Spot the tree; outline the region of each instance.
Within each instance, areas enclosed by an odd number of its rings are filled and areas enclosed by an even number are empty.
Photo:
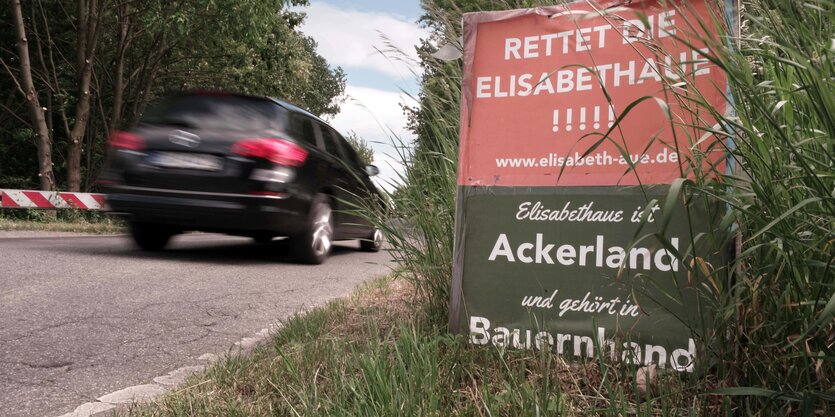
[[[175,36],[169,36],[168,51],[161,64],[158,76],[158,88],[153,95],[162,95],[169,91],[196,88],[214,88],[279,97],[321,115],[332,115],[338,113],[340,96],[344,90],[344,74],[340,68],[331,69],[323,58],[316,53],[316,43],[297,29],[304,16],[284,9],[289,2],[274,0],[217,0],[207,4],[188,4],[181,9],[171,11],[170,17],[180,22]],[[307,3],[294,1],[294,5]]]
[[[107,133],[134,124],[150,102],[173,92],[195,88],[214,88],[283,98],[318,114],[332,115],[338,112],[345,85],[345,76],[340,68],[332,68],[316,51],[316,42],[298,30],[305,14],[289,10],[289,6],[307,5],[306,0],[214,0],[210,2],[187,0],[76,0],[70,8],[63,2],[9,0],[10,7],[0,8],[0,113],[0,187],[9,184],[29,188],[38,181],[41,188],[90,189],[103,160]],[[15,50],[4,45],[18,45]],[[32,153],[32,142],[38,150]]]
[[[71,191],[79,191],[81,186],[81,167],[82,145],[87,127],[90,111],[91,91],[91,80],[93,73],[93,65],[99,36],[100,10],[97,0],[77,0],[77,17],[76,21],[77,33],[76,63],[77,81],[77,90],[74,123],[68,137],[67,174],[67,188]]]
[[[28,104],[31,120],[35,130],[38,162],[38,174],[41,190],[52,190],[56,187],[52,167],[52,143],[46,121],[44,109],[40,103],[37,90],[35,88],[32,76],[32,69],[29,52],[29,44],[25,29],[20,0],[10,0],[10,4],[17,38],[17,45],[19,61],[19,80],[4,61],[3,65],[16,84],[18,89]]]

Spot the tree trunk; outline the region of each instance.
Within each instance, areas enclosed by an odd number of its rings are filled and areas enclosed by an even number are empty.
[[[20,0],[9,0],[15,25],[20,63],[21,88],[29,107],[32,126],[36,134],[36,143],[39,166],[39,180],[41,190],[50,191],[55,190],[55,181],[52,166],[52,143],[50,133],[46,121],[44,109],[41,107],[32,77],[32,71],[27,38],[22,13]]]
[[[78,21],[77,28],[78,32],[77,51],[78,94],[75,112],[75,121],[69,139],[67,158],[67,183],[69,191],[80,191],[81,181],[81,161],[82,147],[90,113],[90,90],[93,64],[98,36],[98,9],[96,0],[78,0]]]
[[[128,43],[128,35],[130,24],[130,17],[129,17],[126,3],[119,4],[119,36],[118,51],[116,65],[113,96],[112,111],[109,130],[114,131],[120,128],[122,120],[122,110],[124,98],[124,91],[125,87],[124,78],[125,56]]]
[[[136,123],[143,112],[150,99],[150,93],[159,72],[161,62],[168,50],[169,46],[167,38],[163,32],[154,44],[149,55],[149,60],[144,63],[140,72],[131,114],[130,124]],[[147,67],[150,62],[150,68]]]

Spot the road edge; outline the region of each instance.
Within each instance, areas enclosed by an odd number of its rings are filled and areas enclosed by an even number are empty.
[[[94,401],[84,403],[77,406],[73,411],[63,414],[57,417],[101,417],[110,416],[118,410],[125,409],[135,403],[142,403],[154,400],[174,390],[185,382],[188,377],[203,371],[218,361],[230,356],[244,355],[249,353],[268,339],[284,325],[279,321],[274,324],[262,329],[253,336],[245,337],[234,343],[226,355],[221,356],[211,353],[206,353],[197,358],[205,364],[181,367],[162,375],[153,378],[151,382],[128,387],[102,395]],[[305,309],[291,316],[303,315],[310,309]]]

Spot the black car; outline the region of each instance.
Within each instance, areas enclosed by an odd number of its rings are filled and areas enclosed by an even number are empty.
[[[368,251],[379,251],[383,235],[355,210],[382,200],[369,176],[379,173],[375,165],[362,166],[354,149],[337,131],[315,115],[281,100],[233,93],[191,92],[167,98],[147,111],[134,129],[112,133],[110,138],[107,162],[98,182],[105,188],[109,210],[128,219],[133,237],[138,246],[147,250],[162,250],[173,235],[194,230],[249,236],[260,242],[268,242],[277,236],[288,236],[295,254],[303,262],[317,264],[325,261],[334,240],[361,239],[361,248]]]

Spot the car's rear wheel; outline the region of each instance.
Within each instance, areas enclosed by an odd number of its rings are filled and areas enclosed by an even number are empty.
[[[381,230],[377,228],[375,228],[372,234],[368,238],[360,240],[360,247],[363,251],[372,252],[378,252],[382,248],[383,240],[383,234]]]
[[[305,229],[301,234],[292,238],[296,257],[302,262],[310,264],[320,264],[324,262],[329,254],[332,246],[334,234],[334,223],[331,205],[327,196],[319,193],[313,200]]]
[[[134,241],[141,249],[149,251],[157,251],[161,250],[166,246],[170,239],[175,234],[171,229],[158,224],[137,222],[131,222],[130,230]]]

